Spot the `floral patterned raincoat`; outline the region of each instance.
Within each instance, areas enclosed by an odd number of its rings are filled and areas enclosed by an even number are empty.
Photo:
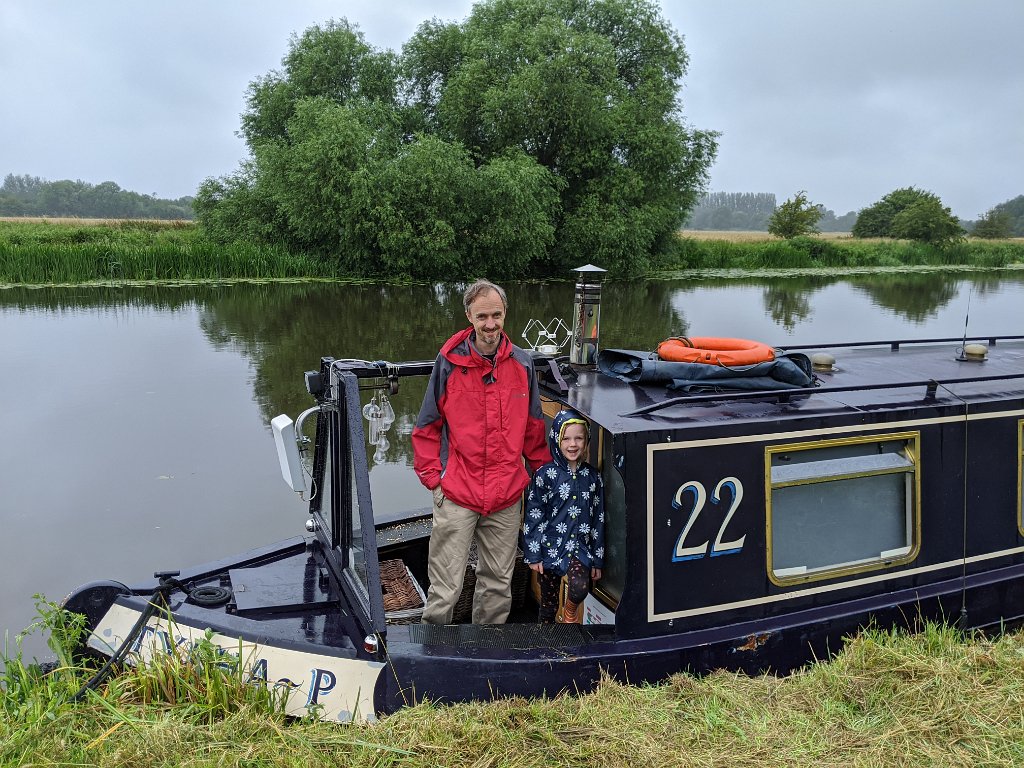
[[[537,470],[528,488],[523,530],[525,563],[543,563],[544,569],[565,574],[573,556],[586,568],[603,568],[604,546],[604,500],[603,483],[599,472],[590,464],[580,461],[573,473],[559,448],[562,432],[569,423],[583,423],[589,429],[589,424],[576,411],[562,410],[553,419],[547,438],[553,460]]]

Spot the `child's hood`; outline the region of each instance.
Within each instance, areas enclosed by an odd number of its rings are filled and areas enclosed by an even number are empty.
[[[580,414],[573,410],[565,409],[558,412],[553,419],[548,434],[548,442],[553,461],[563,469],[568,470],[568,462],[560,450],[560,441],[564,430],[569,424],[578,423],[585,426],[589,444],[590,428],[589,422]]]

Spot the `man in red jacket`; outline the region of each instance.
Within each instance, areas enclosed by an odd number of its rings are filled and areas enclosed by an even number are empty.
[[[502,329],[508,305],[503,288],[482,279],[465,290],[464,305],[471,327],[455,334],[442,347],[435,363],[412,437],[415,470],[422,484],[434,493],[433,524],[429,547],[428,574],[430,584],[423,622],[448,625],[461,591],[471,542],[476,535],[478,555],[472,622],[479,624],[498,624],[506,621],[511,606],[511,584],[521,519],[521,497],[530,477],[524,465],[524,456],[532,471],[550,459],[538,387],[529,355],[512,343]]]

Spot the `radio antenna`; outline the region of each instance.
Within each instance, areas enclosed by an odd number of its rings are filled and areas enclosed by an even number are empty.
[[[973,289],[973,284],[969,290],[968,300],[965,315],[965,323],[962,344],[958,355],[957,360],[963,361],[966,360],[966,342],[969,320],[969,313]]]

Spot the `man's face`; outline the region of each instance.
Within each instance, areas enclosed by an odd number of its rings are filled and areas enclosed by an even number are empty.
[[[490,290],[478,296],[470,305],[467,316],[475,331],[476,337],[475,346],[481,354],[492,354],[497,350],[505,317],[505,309],[502,301],[497,292]]]

